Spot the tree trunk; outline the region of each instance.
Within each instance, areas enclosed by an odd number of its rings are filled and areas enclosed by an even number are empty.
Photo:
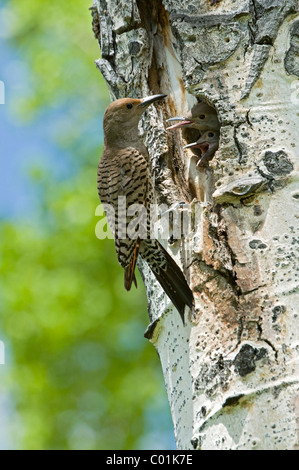
[[[159,352],[171,409],[178,449],[298,449],[299,395],[298,255],[299,207],[298,167],[299,83],[298,47],[299,21],[297,0],[187,0],[93,0],[93,28],[101,48],[102,58],[95,62],[106,80],[113,99],[127,96],[138,97],[159,93],[168,93],[168,100],[151,108],[142,119],[141,128],[148,151],[158,201],[169,206],[178,201],[189,202],[189,212],[196,215],[188,236],[177,240],[172,236],[164,245],[184,271],[196,298],[196,316],[188,316],[185,327],[145,264],[139,261],[148,293],[150,320],[146,335]],[[207,166],[196,167],[197,155],[190,150],[183,150],[183,146],[193,140],[190,132],[165,131],[165,120],[171,116],[182,115],[201,98],[216,109],[221,126],[219,149]]]

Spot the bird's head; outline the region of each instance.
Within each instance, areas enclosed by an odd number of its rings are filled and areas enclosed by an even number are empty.
[[[137,127],[140,119],[145,110],[153,103],[166,97],[168,95],[162,94],[145,97],[144,99],[124,98],[111,102],[105,111],[103,124],[104,130],[104,137],[110,140],[110,138],[114,139],[126,136],[133,135],[137,136]]]
[[[218,146],[220,135],[219,131],[217,130],[208,130],[210,131],[205,131],[196,142],[191,143],[183,147],[184,149],[189,148],[199,148],[201,151],[202,155],[205,155],[211,148],[216,150],[216,146]]]
[[[178,116],[168,119],[167,122],[178,121],[179,122],[167,128],[167,130],[173,130],[179,128],[192,128],[201,130],[212,129],[219,129],[219,123],[217,115],[215,109],[208,105],[208,104],[201,101],[192,107],[190,111],[183,116]]]

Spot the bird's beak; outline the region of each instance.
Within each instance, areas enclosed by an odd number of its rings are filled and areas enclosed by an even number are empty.
[[[183,147],[184,149],[189,148],[199,148],[201,152],[202,156],[203,159],[208,151],[209,151],[210,147],[211,144],[204,139],[206,138],[200,138],[198,141],[191,143]]]
[[[185,149],[188,148],[194,148],[199,147],[199,142],[195,141],[197,142],[194,142],[184,146],[183,148]]]
[[[185,119],[185,117],[183,116],[175,116],[177,117],[173,117],[166,120],[168,121],[165,122],[178,121],[184,121]]]
[[[147,108],[150,105],[156,101],[160,100],[168,96],[165,94],[157,94],[159,95],[154,95],[143,98],[141,102],[137,107],[143,108]]]
[[[167,119],[166,123],[167,122],[177,121],[181,121],[171,126],[165,129],[167,130],[171,130],[185,126],[191,124],[191,121],[186,119],[184,116],[176,116],[178,117],[174,117]]]

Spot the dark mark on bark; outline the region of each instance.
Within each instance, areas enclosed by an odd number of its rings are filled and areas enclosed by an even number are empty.
[[[268,355],[267,349],[263,347],[259,349],[253,347],[249,344],[244,344],[240,349],[233,362],[236,372],[242,377],[243,377],[256,370],[256,362],[264,357]]]

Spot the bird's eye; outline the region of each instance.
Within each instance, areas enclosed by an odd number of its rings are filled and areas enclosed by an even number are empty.
[[[213,137],[214,135],[214,133],[213,132],[209,132],[208,135],[208,137]]]
[[[129,109],[131,109],[133,106],[133,104],[131,103],[129,103],[125,106]]]
[[[198,117],[202,120],[203,119],[205,119],[205,115],[203,114]]]

